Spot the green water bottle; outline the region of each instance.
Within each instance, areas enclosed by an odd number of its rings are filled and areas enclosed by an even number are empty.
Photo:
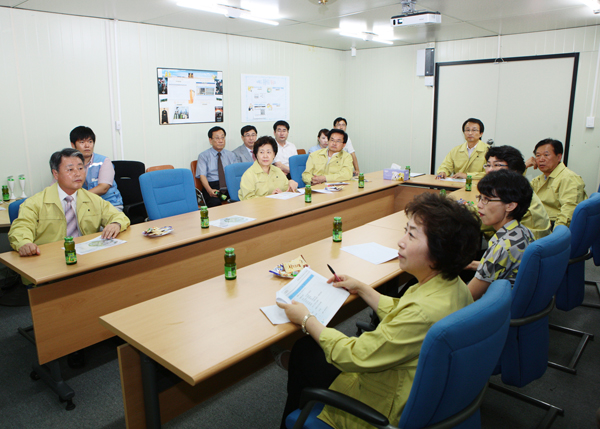
[[[64,240],[65,258],[67,266],[68,265],[72,265],[77,263],[77,257],[75,249],[75,244],[72,236],[67,236]]]
[[[201,218],[201,228],[209,228],[209,220],[208,207],[206,206],[201,206],[200,212]]]
[[[410,165],[408,165],[404,168],[407,170],[408,170],[408,179],[406,180],[410,180],[410,175],[411,169]]]
[[[465,191],[472,191],[472,177],[471,175],[467,175],[465,189]]]
[[[446,190],[445,189],[441,189],[440,194],[440,195],[445,197],[447,194]]]
[[[363,173],[359,173],[358,180],[358,188],[364,188],[365,181],[364,180],[364,175]]]
[[[6,202],[10,200],[10,195],[8,186],[4,185],[2,187],[2,198],[4,202]]]
[[[341,242],[342,240],[342,221],[341,217],[334,217],[333,226],[333,241],[336,242]]]
[[[237,273],[236,256],[234,252],[234,248],[226,248],[225,251],[225,266],[224,264],[225,278],[228,280],[233,280],[237,278]]]
[[[312,201],[312,192],[311,185],[306,185],[305,190],[305,203],[311,203]]]

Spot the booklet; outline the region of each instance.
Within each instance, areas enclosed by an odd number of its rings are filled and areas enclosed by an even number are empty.
[[[343,304],[349,295],[348,291],[342,288],[337,288],[327,283],[327,279],[309,268],[304,268],[294,279],[276,293],[276,301],[289,304],[293,301],[303,303],[308,309],[323,325],[327,325]],[[284,310],[275,305],[271,306],[263,307],[259,308],[273,324],[280,324],[290,322],[286,315]]]

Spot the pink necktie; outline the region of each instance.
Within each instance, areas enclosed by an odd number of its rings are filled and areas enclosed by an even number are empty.
[[[80,236],[77,225],[77,221],[76,214],[73,208],[71,203],[73,200],[72,196],[69,195],[65,197],[65,201],[67,201],[67,206],[65,211],[65,215],[67,223],[67,236],[76,237]]]

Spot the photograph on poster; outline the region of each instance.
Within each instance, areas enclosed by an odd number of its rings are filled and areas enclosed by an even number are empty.
[[[223,80],[222,71],[157,68],[157,75],[159,110],[159,124],[164,125],[194,123],[200,123],[223,122]]]

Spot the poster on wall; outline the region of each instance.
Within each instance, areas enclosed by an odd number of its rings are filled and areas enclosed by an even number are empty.
[[[175,69],[157,68],[157,83],[159,106],[159,125],[223,122],[223,80],[221,71]]]
[[[241,96],[242,122],[254,122],[284,120],[289,120],[289,76],[275,76],[251,75],[241,74]]]

